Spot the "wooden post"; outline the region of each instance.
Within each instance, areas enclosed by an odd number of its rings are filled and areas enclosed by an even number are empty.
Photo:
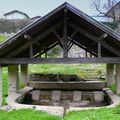
[[[33,56],[33,45],[31,43],[30,48],[30,58],[34,57]]]
[[[66,58],[68,57],[68,51],[67,48],[68,50],[67,45],[68,41],[67,36],[67,9],[64,9],[64,20],[63,33],[63,57]]]
[[[116,74],[115,78],[116,80],[115,79],[116,85],[116,94],[120,94],[120,64],[116,64]]]
[[[88,56],[88,54],[86,50],[85,53],[86,59]]]
[[[21,72],[20,77],[22,82],[27,86],[28,85],[29,77],[28,64],[21,64],[20,68],[21,66]]]
[[[0,65],[0,107],[2,104],[2,67]]]
[[[98,43],[98,57],[101,57],[101,45],[102,44]]]
[[[45,58],[47,58],[47,52],[45,52]]]
[[[113,82],[114,78],[114,64],[107,64],[106,67],[106,74],[107,86],[110,86],[114,84],[114,80]]]
[[[19,78],[18,69],[18,65],[8,65],[8,95],[10,95],[14,93],[14,92],[18,92],[19,90]]]

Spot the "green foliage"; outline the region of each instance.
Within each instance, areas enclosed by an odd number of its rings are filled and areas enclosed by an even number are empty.
[[[118,24],[118,22],[104,22],[102,23],[113,29],[114,30],[117,28]]]
[[[21,20],[10,20],[4,19],[0,19],[0,33],[6,33],[4,32],[9,33],[15,33],[19,30],[23,29],[25,27],[29,24],[31,23],[31,22],[25,19]]]
[[[57,46],[47,52],[48,58],[54,58],[59,56],[62,51],[63,50],[59,47],[61,46]]]
[[[109,86],[109,87],[115,94],[116,90],[116,86],[114,85]]]
[[[87,70],[82,70],[79,68],[89,68],[95,66],[92,64],[71,64],[73,65],[69,64],[36,64],[38,65],[33,64],[35,65],[30,65],[30,72],[33,73],[42,73],[46,74],[44,73],[48,74],[46,73],[59,74],[75,74],[81,77],[87,78],[92,77],[97,77],[102,69],[103,72],[105,68],[105,67],[104,63],[103,65],[97,65],[97,70],[92,70],[94,71],[89,70],[85,71]]]

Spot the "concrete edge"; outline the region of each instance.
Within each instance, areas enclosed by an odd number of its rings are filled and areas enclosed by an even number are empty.
[[[113,91],[109,89],[111,88],[104,88],[103,91],[106,95],[107,94],[110,99],[112,103],[113,104],[107,105],[109,106],[99,107],[90,107],[86,108],[82,107],[83,108],[70,107],[68,110],[67,108],[67,113],[71,111],[75,111],[88,110],[96,109],[107,108],[113,108],[120,104],[120,97],[118,97],[115,93],[111,92]]]
[[[25,87],[24,89],[20,90],[20,92],[19,93],[15,93],[7,97],[7,100],[6,98],[8,106],[12,108],[13,109],[20,109],[24,108],[27,109],[31,109],[40,110],[48,113],[54,115],[58,116],[63,117],[64,113],[64,108],[62,107],[48,106],[42,106],[38,105],[40,106],[36,105],[30,105],[17,103],[16,100],[17,99],[27,92],[28,92],[33,89],[30,87]]]
[[[33,105],[21,104],[16,102],[16,98],[17,99],[27,92],[28,92],[34,88],[31,87],[25,87],[24,89],[20,90],[20,92],[19,93],[15,93],[7,97],[7,101],[8,105],[9,106],[13,109],[23,109],[21,108],[29,109],[27,108],[34,109],[44,111],[50,114],[62,117],[64,116],[64,107],[48,106]],[[84,107],[80,108],[81,107],[70,107],[70,108],[66,110],[66,114],[67,113],[71,111],[75,111],[88,110],[96,109],[107,108],[111,108],[115,107],[120,104],[120,97],[119,97],[115,94],[108,88],[104,88],[103,91],[104,93],[108,95],[112,103],[113,104],[107,105],[109,106],[99,107],[87,107],[89,108]]]

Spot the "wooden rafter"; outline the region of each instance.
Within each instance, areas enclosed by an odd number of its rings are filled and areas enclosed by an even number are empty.
[[[95,56],[97,56],[97,54],[92,51],[79,43],[76,41],[72,39],[71,40],[72,42],[84,50],[90,53]]]
[[[18,48],[7,56],[5,57],[12,57],[20,53],[27,48],[32,44],[36,43],[38,41],[46,36],[52,32],[58,27],[62,24],[61,22],[52,27],[48,29],[39,35],[34,39],[33,40],[26,43],[20,47]]]
[[[53,31],[53,32],[56,36],[58,38],[58,42],[59,42],[61,48],[63,48],[63,44],[59,35],[56,31]]]
[[[120,51],[108,44],[106,42],[102,41],[98,38],[85,30],[78,26],[70,22],[69,21],[69,25],[73,28],[76,29],[81,33],[84,35],[97,43],[99,43],[108,50],[117,55],[118,56],[120,56]]]

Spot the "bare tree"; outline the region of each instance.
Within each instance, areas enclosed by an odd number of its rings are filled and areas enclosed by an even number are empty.
[[[104,3],[103,0],[92,0],[92,4],[91,4],[97,12],[99,16],[100,15],[105,15],[105,13],[113,7],[119,0],[106,0]]]

